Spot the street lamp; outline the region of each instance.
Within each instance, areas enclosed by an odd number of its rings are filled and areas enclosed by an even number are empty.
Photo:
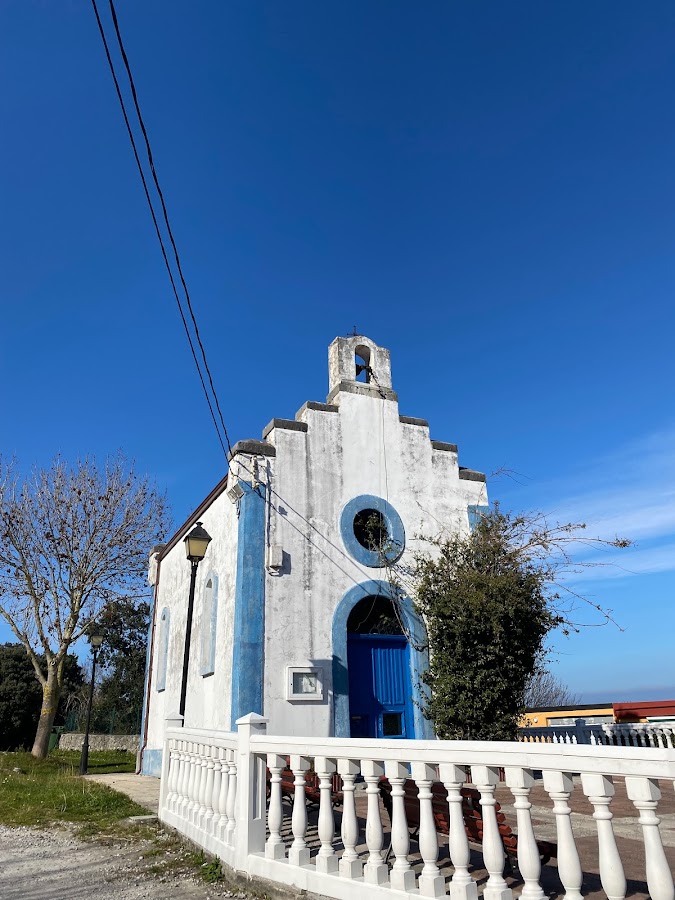
[[[183,717],[185,710],[188,674],[194,601],[197,567],[204,557],[211,537],[202,526],[202,522],[197,522],[195,526],[184,539],[186,555],[191,564],[191,574],[188,605],[181,690],[179,709],[179,714]]]
[[[95,672],[98,652],[104,639],[104,635],[99,626],[94,623],[88,628],[88,635],[92,651],[92,672],[90,688],[87,707],[85,733],[82,747],[79,772],[81,776],[87,774],[88,766],[89,740],[90,723],[95,681]]]

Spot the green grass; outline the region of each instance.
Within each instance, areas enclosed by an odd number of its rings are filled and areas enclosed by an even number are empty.
[[[101,830],[129,816],[147,814],[146,810],[124,795],[102,785],[78,777],[79,755],[78,751],[55,751],[45,760],[37,760],[26,752],[0,753],[0,823],[4,825],[46,827],[54,823],[69,823],[86,824],[89,830]],[[89,772],[130,771],[128,757],[132,755],[109,752],[92,752],[90,756]]]

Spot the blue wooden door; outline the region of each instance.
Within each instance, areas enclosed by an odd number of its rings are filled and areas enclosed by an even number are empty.
[[[348,634],[348,643],[350,730],[351,737],[396,738],[414,738],[412,721],[410,665],[409,646],[405,637],[400,635]]]

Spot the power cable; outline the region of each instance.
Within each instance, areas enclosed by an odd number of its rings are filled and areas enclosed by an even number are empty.
[[[114,0],[109,0],[109,4],[114,28],[121,54],[127,74],[135,108],[145,143],[149,166],[161,205],[167,231],[174,253],[176,264],[185,295],[188,307],[210,386],[211,388],[229,452],[232,448],[214,384],[191,301],[189,292],[183,272],[180,258],[169,219],[166,205],[155,168],[153,156],[147,131],[140,108],[134,80],[126,51],[123,43],[115,8]]]
[[[103,44],[108,64],[113,80],[137,166],[163,258],[182,321],[202,387],[223,453],[227,456],[225,445],[217,422],[212,404],[195,350],[194,346],[170,264],[143,170],[121,90],[97,6],[96,0],[91,0]]]

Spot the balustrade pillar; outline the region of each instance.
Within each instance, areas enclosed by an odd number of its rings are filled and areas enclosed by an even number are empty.
[[[222,756],[223,750],[219,747],[213,747],[213,760],[214,764],[213,771],[213,781],[210,804],[212,811],[212,815],[210,825],[210,830],[213,835],[218,837],[219,833],[219,826],[222,814],[220,809],[219,802],[222,779]]]
[[[215,833],[219,840],[225,843],[228,820],[227,811],[227,803],[229,783],[229,755],[231,751],[225,748],[221,748],[219,753],[221,764],[221,775],[220,788],[218,796],[218,811],[220,816],[217,829]]]
[[[292,831],[294,840],[289,851],[289,862],[294,865],[300,866],[309,865],[310,853],[305,840],[305,836],[307,828],[307,814],[305,790],[305,774],[311,767],[311,759],[298,755],[291,755],[291,769],[294,775],[294,793],[292,817]]]
[[[392,809],[391,822],[391,846],[396,859],[390,874],[390,884],[393,889],[407,891],[412,891],[415,887],[415,875],[409,863],[409,855],[410,841],[404,799],[405,793],[404,788],[405,780],[409,777],[408,766],[404,763],[393,761],[385,761],[385,774],[391,786]]]
[[[568,802],[573,789],[573,780],[571,773],[544,771],[543,776],[544,787],[553,801],[553,811],[556,818],[558,874],[565,889],[565,900],[582,900],[581,888],[583,877],[579,856],[574,837],[571,820],[571,809]]]
[[[266,842],[265,851],[266,857],[270,859],[285,859],[285,848],[281,833],[283,818],[281,778],[281,773],[286,766],[285,756],[273,754],[267,754],[267,766],[270,771],[270,795],[267,822],[270,834]]]
[[[188,760],[189,772],[186,800],[183,816],[186,820],[191,821],[193,810],[195,807],[195,793],[198,762],[197,750],[198,746],[195,742],[189,742]]]
[[[650,897],[654,900],[674,900],[675,890],[669,864],[665,854],[659,828],[660,820],[656,814],[657,805],[662,796],[656,780],[637,776],[626,776],[625,782],[628,796],[639,812],[639,820],[642,830],[645,850],[646,874]]]
[[[356,851],[359,834],[358,820],[356,815],[354,797],[354,781],[360,770],[358,761],[349,759],[340,759],[338,763],[338,772],[343,778],[343,807],[341,831],[341,835],[344,851],[339,863],[339,871],[342,876],[353,879],[361,877],[363,870],[363,866]]]
[[[207,833],[211,833],[214,815],[213,802],[213,790],[215,761],[214,756],[218,751],[212,746],[207,746],[206,751],[207,755],[206,760],[206,766],[205,789],[204,804],[205,810],[200,819],[201,826]]]
[[[382,884],[388,879],[388,867],[385,863],[382,853],[384,841],[384,836],[379,803],[379,780],[385,772],[382,763],[367,759],[361,761],[361,771],[366,783],[367,805],[366,834],[366,843],[369,853],[368,859],[363,872],[365,882],[372,884]]]
[[[171,739],[168,742],[168,752],[169,756],[167,778],[167,788],[164,800],[164,804],[167,809],[171,809],[176,793],[177,772],[178,764],[178,741]]]
[[[181,817],[183,817],[187,802],[188,783],[190,771],[189,766],[189,754],[188,752],[189,742],[184,739],[181,743],[180,766],[178,796],[174,802],[174,812]]]
[[[205,801],[206,775],[206,767],[207,763],[206,756],[206,747],[202,744],[198,744],[198,750],[197,771],[196,776],[195,789],[196,804],[193,809],[192,820],[199,828],[206,810]]]
[[[228,782],[227,803],[226,809],[227,821],[225,840],[228,845],[234,846],[236,827],[235,808],[236,804],[237,784],[237,764],[236,751],[232,750],[229,753]]]
[[[449,817],[449,852],[454,871],[450,885],[450,895],[453,900],[477,900],[477,885],[469,873],[470,851],[468,839],[464,823],[462,789],[466,781],[466,767],[449,764],[441,764],[439,768],[440,777],[448,793]]]
[[[485,867],[490,875],[483,894],[485,900],[512,900],[513,895],[503,876],[504,860],[504,852],[496,812],[496,801],[494,795],[496,787],[499,782],[499,768],[480,765],[472,767],[472,775],[475,783],[480,793],[480,803],[482,811],[483,827],[483,855]]]
[[[336,761],[325,757],[316,757],[314,761],[314,768],[320,782],[320,804],[318,824],[318,834],[321,844],[316,860],[316,871],[329,874],[337,872],[338,868],[338,862],[333,845],[335,827],[332,797],[332,776],[336,769]]]
[[[598,840],[600,877],[603,888],[609,900],[624,900],[626,893],[626,880],[611,821],[613,816],[608,807],[615,792],[612,777],[607,775],[582,773],[582,785],[584,792],[594,807],[593,817],[596,821]]]
[[[419,848],[424,864],[418,883],[420,896],[435,897],[442,896],[445,892],[445,882],[437,865],[438,851],[438,841],[432,803],[432,785],[436,778],[436,768],[427,764],[413,762],[411,766],[412,776],[418,786],[419,812],[420,817],[419,834]]]
[[[506,783],[511,790],[515,799],[514,806],[516,811],[518,843],[517,850],[518,866],[524,881],[524,886],[520,895],[527,900],[542,900],[545,896],[540,884],[541,870],[541,860],[535,837],[530,809],[532,805],[529,801],[529,794],[535,782],[531,770],[518,767],[506,767],[505,772]]]

